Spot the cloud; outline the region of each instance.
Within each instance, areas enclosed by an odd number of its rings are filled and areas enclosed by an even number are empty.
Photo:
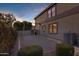
[[[22,22],[24,20],[21,18],[16,16],[15,19],[16,17],[16,21],[18,21]]]
[[[25,18],[26,19],[22,18],[16,16],[16,21],[19,21],[22,22],[24,21],[31,22],[34,26],[35,22],[34,20],[30,20]]]
[[[34,20],[30,20],[22,18],[16,16],[16,21],[20,21],[21,22],[26,21],[31,22],[34,27],[35,25],[35,21]]]

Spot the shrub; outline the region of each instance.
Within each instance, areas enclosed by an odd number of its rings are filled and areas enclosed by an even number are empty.
[[[43,55],[43,51],[42,47],[34,45],[30,46],[24,48],[21,48],[17,55],[20,56],[42,56]]]
[[[13,47],[14,44],[16,40],[16,36],[17,38],[15,30],[11,27],[10,27],[3,22],[0,22],[0,53],[10,53],[10,51]]]
[[[59,56],[73,56],[74,54],[74,47],[71,45],[65,44],[61,43],[63,44],[57,44],[56,49],[56,54]]]

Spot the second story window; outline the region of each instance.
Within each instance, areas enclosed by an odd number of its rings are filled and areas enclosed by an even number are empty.
[[[52,16],[55,16],[55,7],[53,7],[52,10]]]
[[[48,18],[51,18],[51,9],[49,9],[48,12]]]
[[[54,17],[55,15],[55,7],[54,7],[48,10],[48,18]]]

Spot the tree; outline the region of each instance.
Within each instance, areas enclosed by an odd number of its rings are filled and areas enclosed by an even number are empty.
[[[31,30],[32,28],[32,23],[30,22],[25,21],[21,22],[20,21],[16,21],[14,24],[14,28],[17,30]]]
[[[7,53],[5,52],[9,53],[13,46],[16,39],[16,34],[15,30],[11,27],[11,28],[3,22],[0,21],[0,53]]]
[[[8,26],[12,27],[12,23],[17,19],[12,15],[14,14],[8,14],[10,13],[4,14],[5,13],[0,13],[0,21],[5,22]]]
[[[17,30],[22,30],[23,28],[23,23],[19,22],[21,21],[16,21],[13,26],[15,26],[13,27]]]
[[[28,22],[28,30],[31,30],[32,28],[32,23]]]
[[[23,30],[28,30],[27,25],[28,22],[26,21],[21,22],[23,23]]]
[[[32,23],[31,22],[23,21],[23,25],[25,30],[31,30],[32,28]]]
[[[0,53],[6,53],[10,53],[10,51],[13,47],[14,44],[16,40],[17,34],[13,27],[12,28],[12,23],[16,20],[14,16],[12,14],[8,14],[0,13]],[[2,54],[0,54],[0,55],[1,55]]]

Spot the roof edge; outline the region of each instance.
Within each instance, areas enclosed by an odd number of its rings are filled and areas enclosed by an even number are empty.
[[[35,21],[36,19],[37,18],[50,8],[56,4],[57,3],[51,3],[50,5],[37,15],[34,19]]]

